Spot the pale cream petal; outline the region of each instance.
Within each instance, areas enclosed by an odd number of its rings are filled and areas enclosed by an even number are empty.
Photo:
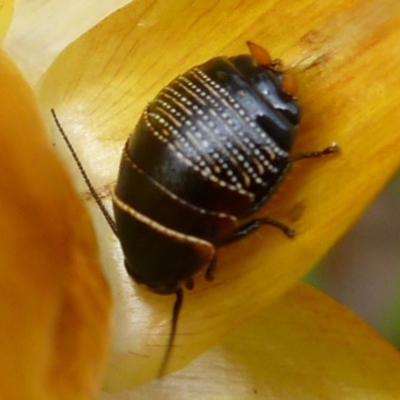
[[[338,400],[398,400],[400,391],[400,355],[397,349],[387,343],[357,316],[324,294],[309,286],[300,283],[255,318],[248,321],[218,344],[180,371],[167,377],[163,381],[150,383],[134,390],[118,394],[102,394],[101,400],[161,399],[170,400],[198,399],[241,400],[259,399],[278,400]]]

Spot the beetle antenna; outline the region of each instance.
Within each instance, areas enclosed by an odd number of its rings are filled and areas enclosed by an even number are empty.
[[[115,223],[110,214],[105,207],[98,194],[92,184],[84,168],[70,141],[60,123],[54,109],[51,110],[52,115],[57,127],[61,134],[83,178],[92,196],[96,202],[111,229],[118,238],[118,235]]]
[[[158,373],[157,378],[162,378],[164,374],[171,355],[174,343],[178,320],[182,306],[183,300],[183,289],[179,288],[176,292],[176,298],[173,309],[172,316],[171,325],[167,347],[165,354]]]

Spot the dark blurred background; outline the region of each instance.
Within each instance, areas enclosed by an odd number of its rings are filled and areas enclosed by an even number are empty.
[[[400,349],[400,219],[400,172],[367,210],[353,227],[338,243],[313,271],[304,279],[311,283],[353,310],[380,333]]]

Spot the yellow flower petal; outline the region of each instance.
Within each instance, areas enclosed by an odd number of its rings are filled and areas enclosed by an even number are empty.
[[[97,393],[101,382],[109,336],[110,293],[106,282],[100,271],[94,233],[87,213],[73,188],[68,176],[50,144],[32,91],[8,57],[0,51],[0,221],[0,375],[2,379],[0,387],[0,399],[68,399],[93,398]]]
[[[33,86],[59,53],[69,44],[108,15],[129,2],[129,0],[70,0],[66,2],[62,0],[19,0],[16,5],[15,14],[10,28],[4,41],[5,48],[28,80]]]
[[[0,42],[2,41],[9,27],[13,13],[14,3],[12,0],[1,0],[0,3]]]
[[[272,400],[304,399],[313,400],[329,399],[354,400],[398,400],[400,391],[400,353],[380,337],[358,317],[341,305],[310,286],[300,284],[293,288],[254,319],[249,321],[184,369],[164,379],[162,383],[155,382],[122,394],[103,394],[100,400],[124,400],[140,398],[181,400],[190,398],[205,399],[247,400],[256,398]]]
[[[107,194],[115,181],[121,149],[145,104],[175,75],[213,56],[246,52],[244,41],[250,39],[266,46],[273,56],[282,58],[292,69],[299,86],[299,100],[303,107],[304,117],[294,152],[320,149],[336,141],[341,147],[342,153],[332,158],[299,162],[262,212],[290,224],[298,231],[293,242],[272,228],[267,227],[233,246],[220,251],[216,281],[207,284],[202,277],[196,279],[196,290],[187,293],[178,330],[177,343],[170,365],[171,371],[183,366],[242,322],[262,309],[303,275],[344,232],[383,186],[399,165],[400,153],[395,150],[400,137],[400,117],[396,110],[400,94],[397,88],[399,73],[396,68],[400,60],[400,53],[395,50],[400,37],[400,4],[397,0],[341,1],[328,6],[312,0],[299,1],[292,7],[275,0],[246,3],[226,0],[208,5],[189,2],[151,4],[144,0],[133,3],[114,14],[69,47],[56,61],[43,80],[41,95],[47,107],[55,107],[90,176],[101,192]],[[137,289],[125,273],[117,242],[100,218],[102,249],[115,297],[114,335],[107,388],[119,388],[142,383],[155,375],[162,358],[168,334],[173,298],[165,298]]]

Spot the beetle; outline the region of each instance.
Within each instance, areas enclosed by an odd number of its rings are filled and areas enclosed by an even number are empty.
[[[207,280],[213,279],[217,261],[218,249],[231,244],[253,233],[263,225],[273,225],[289,237],[294,237],[294,230],[284,224],[269,217],[252,218],[253,214],[265,204],[284,178],[295,161],[306,158],[316,158],[336,152],[339,148],[334,144],[324,150],[290,155],[300,121],[301,110],[297,101],[294,79],[283,69],[279,60],[273,60],[265,49],[255,43],[247,42],[250,53],[229,57],[217,57],[189,70],[164,87],[146,107],[123,149],[116,186],[113,195],[114,222],[105,209],[86,176],[86,182],[121,243],[128,273],[138,283],[159,294],[176,296],[168,345],[159,373],[162,377],[172,349],[183,297],[183,287],[190,289],[194,287],[193,275],[204,269]]]
[[[280,222],[267,218],[247,220],[262,207],[283,179],[295,159],[324,156],[336,150],[334,145],[320,152],[305,153],[292,157],[290,152],[300,120],[300,108],[294,95],[293,81],[261,46],[248,42],[251,55],[241,55],[233,57],[218,57],[191,69],[168,84],[147,106],[124,147],[118,178],[113,198],[114,212],[117,229],[126,260],[126,268],[135,281],[160,294],[174,294],[183,286],[192,287],[194,274],[204,267],[207,279],[212,279],[215,266],[217,249],[244,237],[265,224],[271,224],[281,229],[290,237],[294,232]]]

